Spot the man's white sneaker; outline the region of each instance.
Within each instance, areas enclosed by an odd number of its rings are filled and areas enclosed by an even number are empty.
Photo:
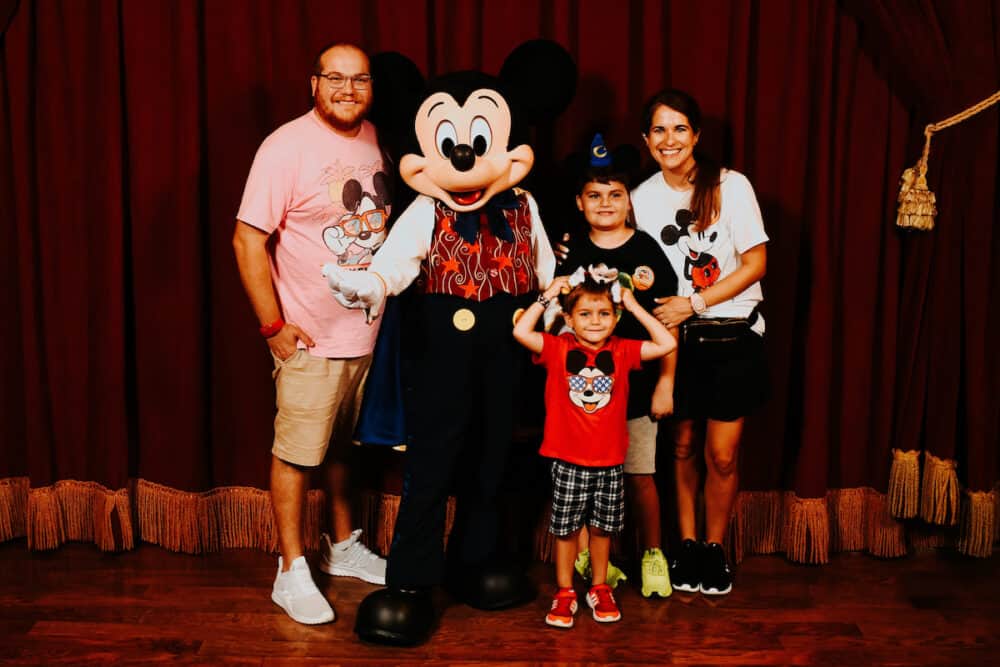
[[[289,570],[282,573],[282,559],[279,555],[278,572],[275,579],[272,592],[272,600],[283,609],[294,620],[300,623],[312,625],[330,622],[335,619],[334,610],[316,586],[311,576],[308,564],[303,556],[294,559]]]
[[[355,577],[372,584],[385,585],[386,560],[371,551],[360,541],[361,529],[355,529],[346,541],[339,546],[333,543],[330,537],[325,533],[321,535],[321,570],[333,576],[344,576]]]

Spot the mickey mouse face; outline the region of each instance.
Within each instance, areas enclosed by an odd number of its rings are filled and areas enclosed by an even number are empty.
[[[675,214],[675,219],[677,226],[668,224],[661,229],[661,239],[665,245],[673,245],[677,243],[682,236],[690,236],[689,228],[693,221],[692,211],[685,209],[678,209]]]
[[[494,89],[482,88],[471,92],[462,105],[448,92],[436,92],[423,101],[416,114],[415,131],[422,155],[408,153],[400,159],[400,175],[417,192],[440,200],[455,211],[473,211],[483,206],[494,194],[510,188],[525,177],[533,165],[534,155],[530,147],[524,144],[508,149],[511,127],[511,111],[503,95]]]

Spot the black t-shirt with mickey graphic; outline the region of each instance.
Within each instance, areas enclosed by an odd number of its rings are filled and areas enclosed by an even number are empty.
[[[586,267],[602,263],[632,277],[633,292],[640,305],[651,313],[656,304],[654,298],[677,295],[677,277],[658,243],[645,232],[637,229],[630,239],[616,248],[602,248],[594,244],[587,235],[580,235],[571,239],[566,245],[569,249],[567,259],[556,271],[556,275],[570,275],[581,266]],[[631,373],[627,417],[631,419],[649,414],[652,392],[659,375],[660,360],[643,363],[643,370]],[[614,331],[616,337],[650,340],[646,330],[631,313],[623,310],[621,318]]]

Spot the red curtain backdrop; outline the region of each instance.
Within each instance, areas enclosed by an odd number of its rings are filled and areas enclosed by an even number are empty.
[[[370,52],[400,50],[429,75],[463,67],[496,72],[514,45],[539,36],[556,40],[572,53],[581,71],[577,97],[557,124],[536,133],[537,167],[530,179],[551,236],[570,226],[554,193],[559,160],[601,130],[611,143],[640,142],[638,118],[643,99],[668,84],[697,96],[708,119],[701,142],[754,183],[771,240],[764,302],[773,394],[764,412],[748,422],[742,462],[743,488],[733,525],[736,553],[786,551],[795,561],[824,562],[830,550],[863,549],[885,557],[906,552],[908,517],[960,527],[945,535],[967,553],[987,555],[998,533],[995,484],[1000,477],[1000,363],[992,346],[998,326],[997,111],[991,110],[935,138],[929,175],[940,213],[931,233],[902,232],[893,226],[899,175],[919,156],[922,126],[974,103],[998,88],[996,3],[802,2],[798,0],[681,2],[570,0],[523,2],[436,0],[138,2],[25,0],[0,6],[0,22],[11,16],[3,36],[0,122],[4,239],[0,252],[0,303],[8,321],[0,357],[0,540],[26,534],[32,548],[54,547],[67,539],[91,539],[106,549],[128,548],[140,538],[190,552],[233,545],[273,547],[271,529],[247,538],[248,524],[270,522],[266,493],[273,412],[270,360],[238,278],[230,243],[234,217],[254,152],[267,133],[309,108],[308,78],[315,51],[331,40],[354,41]],[[912,527],[910,541],[940,545],[942,535]]]

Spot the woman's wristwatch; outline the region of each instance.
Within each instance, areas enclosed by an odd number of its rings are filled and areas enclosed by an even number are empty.
[[[694,291],[689,298],[690,303],[693,311],[696,315],[701,315],[706,311],[708,307],[706,302],[700,293]]]
[[[552,300],[545,297],[544,293],[539,293],[537,299],[537,303],[541,305],[543,308],[547,308]]]

